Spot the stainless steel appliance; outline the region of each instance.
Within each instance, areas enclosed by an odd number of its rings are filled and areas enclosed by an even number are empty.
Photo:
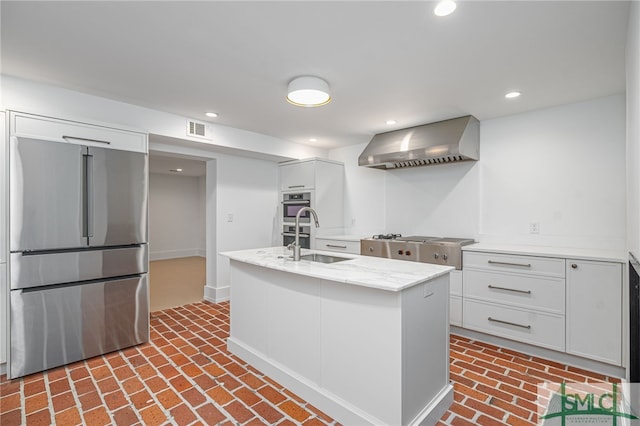
[[[11,137],[10,142],[10,337],[8,377],[14,378],[148,341],[149,333],[147,274],[147,220],[148,166],[146,154],[109,148],[108,142],[68,137],[67,143],[16,137]]]
[[[283,222],[295,223],[297,213],[304,207],[311,207],[311,192],[302,192],[300,193],[284,193],[282,202],[283,206]],[[310,215],[309,211],[304,211],[300,218],[300,222],[306,223],[310,223]]]
[[[452,266],[458,269],[462,269],[462,252],[461,247],[476,242],[472,239],[458,238],[449,238],[418,236],[403,237],[399,234],[388,234],[384,235],[380,234],[372,237],[361,240],[361,255],[412,261],[450,266]]]
[[[299,226],[299,239],[300,247],[303,248],[309,249],[311,240],[311,226]],[[283,238],[283,245],[288,246],[295,242],[295,237],[296,225],[291,225],[285,224],[283,226],[283,230],[282,234]]]
[[[390,169],[431,165],[479,159],[480,122],[472,116],[466,116],[375,135],[358,158],[358,165],[386,170]]]

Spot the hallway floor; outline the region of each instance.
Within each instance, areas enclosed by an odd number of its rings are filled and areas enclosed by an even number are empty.
[[[0,379],[0,424],[4,426],[23,425],[105,425],[109,424],[126,425],[197,425],[303,425],[308,426],[337,424],[332,418],[227,351],[225,342],[229,329],[229,303],[214,304],[201,302],[153,313],[151,320],[151,342],[143,345],[10,381],[4,375]],[[455,390],[455,401],[438,425],[530,425],[536,422],[536,384],[540,381],[619,381],[601,375],[452,335],[451,340],[451,376]]]

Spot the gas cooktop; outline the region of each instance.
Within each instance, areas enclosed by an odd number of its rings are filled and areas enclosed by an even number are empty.
[[[380,257],[452,266],[458,269],[462,269],[462,247],[474,243],[474,239],[464,238],[438,237],[424,236],[414,236],[402,237],[401,234],[380,234],[361,240],[361,255]]]

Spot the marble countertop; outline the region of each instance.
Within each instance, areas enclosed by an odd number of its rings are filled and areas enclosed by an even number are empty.
[[[492,243],[477,243],[462,247],[463,251],[485,252],[520,255],[529,255],[568,258],[579,260],[588,260],[626,263],[629,257],[627,253],[622,250],[589,249],[535,246]]]
[[[310,250],[302,249],[302,255],[316,253],[339,257],[349,258],[349,260],[329,264],[302,260],[295,263],[291,257],[291,252],[285,247],[270,247],[263,248],[219,253],[233,260],[299,275],[303,275],[321,279],[389,291],[397,292],[423,282],[446,274],[453,270],[453,267],[398,260],[316,250]]]

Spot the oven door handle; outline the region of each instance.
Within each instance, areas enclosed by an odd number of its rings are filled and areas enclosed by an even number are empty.
[[[310,201],[308,200],[296,200],[294,201],[282,201],[282,204],[287,205],[298,204],[302,205],[302,204],[306,205],[310,205]]]
[[[280,234],[283,236],[295,237],[295,233],[286,233],[284,232]],[[299,236],[300,237],[306,238],[310,237],[310,234],[300,233]]]

